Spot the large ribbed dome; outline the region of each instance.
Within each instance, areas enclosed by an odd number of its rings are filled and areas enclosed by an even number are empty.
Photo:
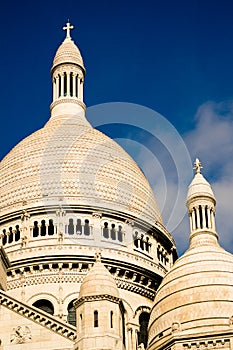
[[[218,245],[218,236],[215,230],[215,208],[216,200],[210,185],[200,172],[201,166],[199,159],[194,162],[196,173],[189,187],[187,199],[187,205],[190,218],[190,247],[182,257],[178,259],[163,280],[157,292],[150,318],[149,331],[149,350],[153,350],[164,347],[166,343],[175,338],[191,339],[200,336],[202,337],[219,332],[228,332],[232,326],[233,322],[233,255],[227,252]]]
[[[159,342],[164,341],[178,332],[178,336],[199,333],[206,334],[210,334],[210,330],[213,332],[223,330],[227,331],[232,323],[230,320],[233,314],[233,256],[217,245],[209,245],[201,244],[193,248],[188,250],[185,255],[176,262],[171,270],[165,277],[157,292],[153,309],[151,313],[149,329],[149,349],[155,349],[159,347]]]
[[[160,213],[152,191],[148,182],[137,165],[127,153],[115,142],[90,126],[86,119],[79,116],[64,118],[60,117],[50,120],[45,126],[22,141],[0,162],[0,185],[1,201],[0,206],[2,213],[22,209],[23,204],[29,207],[44,206],[60,203],[61,204],[84,205],[88,208],[99,208],[133,215],[153,223],[161,220]]]

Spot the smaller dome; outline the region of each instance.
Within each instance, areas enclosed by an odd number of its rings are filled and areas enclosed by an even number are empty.
[[[197,173],[194,177],[190,185],[189,185],[187,197],[187,202],[188,202],[198,196],[199,197],[208,197],[214,200],[215,202],[215,197],[211,187],[207,180],[204,177],[201,173]]]
[[[81,285],[79,296],[78,300],[79,299],[83,297],[101,295],[106,295],[106,294],[114,297],[119,298],[119,292],[117,288],[116,283],[114,279],[110,273],[103,264],[99,261],[98,260],[90,270],[84,279]]]
[[[56,66],[60,64],[72,63],[78,65],[84,69],[84,64],[80,51],[74,42],[70,37],[66,37],[65,39],[59,47],[56,53],[53,61],[53,65],[52,69]]]

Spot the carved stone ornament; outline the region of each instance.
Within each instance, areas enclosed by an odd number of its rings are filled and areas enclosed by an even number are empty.
[[[93,212],[92,215],[93,218],[100,219],[102,218],[102,213],[100,212]]]
[[[20,344],[28,342],[30,342],[30,341],[32,337],[30,328],[27,326],[20,326],[13,328],[13,331],[11,335],[10,336],[10,342],[13,344]]]
[[[171,327],[172,333],[177,332],[181,330],[181,326],[179,322],[173,322]]]

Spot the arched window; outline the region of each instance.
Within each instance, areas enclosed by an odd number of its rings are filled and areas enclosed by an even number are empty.
[[[98,319],[98,311],[94,311],[94,326],[95,328],[98,327],[98,322],[99,324]]]
[[[39,231],[38,222],[36,221],[34,222],[33,233],[33,237],[38,237],[39,233]]]
[[[80,234],[81,236],[82,232],[81,219],[77,219],[76,232],[79,236]]]
[[[104,222],[103,235],[104,238],[109,238],[109,234],[108,223],[106,222]]]
[[[110,311],[110,328],[113,328],[113,311]]]
[[[112,240],[116,240],[116,235],[115,224],[113,224],[111,225],[112,229],[111,227],[111,234],[110,232],[111,238]]]
[[[134,245],[137,249],[139,246],[138,242],[139,240],[139,236],[138,231],[135,231],[134,236]]]
[[[64,96],[67,96],[67,75],[65,71],[64,73],[64,78],[63,76],[64,82]]]
[[[73,96],[73,74],[71,71],[70,76],[70,96]]]
[[[73,235],[74,233],[74,228],[73,219],[69,219],[68,232],[69,235]]]
[[[117,235],[119,242],[122,242],[123,240],[122,226],[118,226],[118,231]]]
[[[49,235],[53,235],[54,233],[54,229],[53,220],[51,219],[49,219],[48,234]]]
[[[139,344],[143,343],[145,348],[147,347],[148,337],[148,329],[149,317],[149,313],[147,312],[142,312],[139,317],[139,324],[140,326],[138,336],[138,344],[141,345]]]
[[[18,241],[20,238],[20,234],[19,225],[16,225],[15,241]]]
[[[90,231],[89,220],[87,219],[85,220],[84,231],[84,235],[90,235]]]
[[[54,309],[53,304],[49,301],[45,299],[40,299],[33,303],[33,306],[46,312],[52,315],[54,314]]]
[[[45,220],[42,220],[41,223],[41,236],[45,236],[46,234],[46,227]]]
[[[12,243],[13,241],[13,231],[11,226],[9,229],[9,233],[10,232],[8,239],[8,243]]]
[[[7,242],[7,240],[6,229],[3,229],[3,239],[2,243],[4,246]]]
[[[74,300],[70,302],[67,309],[68,311],[68,315],[67,319],[68,323],[74,326],[76,326],[76,312],[75,308],[73,304]]]

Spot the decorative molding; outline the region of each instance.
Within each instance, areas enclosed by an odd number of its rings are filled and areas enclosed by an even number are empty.
[[[0,305],[1,305],[32,321],[62,336],[67,339],[74,341],[76,338],[76,328],[59,320],[56,319],[52,316],[42,311],[18,301],[15,299],[7,295],[2,291],[0,291]],[[21,336],[24,332],[22,329]]]
[[[192,349],[194,350],[199,349],[199,350],[206,349],[204,350],[210,349],[229,348],[230,350],[230,339],[215,339],[211,340],[207,340],[185,343],[183,344],[183,348],[186,349]]]
[[[76,308],[83,304],[85,302],[100,301],[107,300],[115,303],[119,303],[120,300],[121,299],[107,294],[102,294],[104,295],[85,296],[81,298],[74,302],[74,305]]]

